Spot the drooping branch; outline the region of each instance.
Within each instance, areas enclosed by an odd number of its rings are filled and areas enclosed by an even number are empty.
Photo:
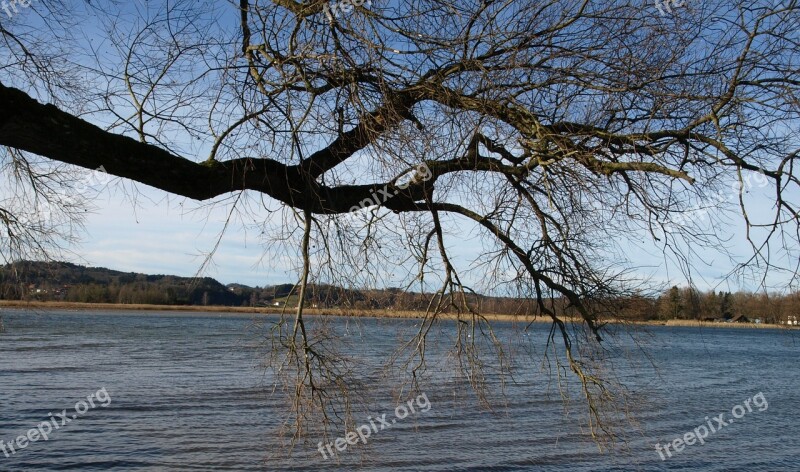
[[[485,228],[505,246],[510,250],[525,268],[531,278],[538,284],[540,283],[566,297],[569,301],[580,313],[598,340],[600,340],[599,326],[596,318],[585,305],[580,294],[545,274],[534,266],[528,254],[507,234],[488,219],[481,215],[459,205],[448,203],[430,203],[427,209],[431,211],[441,211],[458,214],[467,217]]]

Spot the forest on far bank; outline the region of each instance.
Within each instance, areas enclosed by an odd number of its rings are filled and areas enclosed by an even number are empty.
[[[36,262],[26,261],[0,267],[0,300],[60,301],[65,302],[213,306],[272,307],[294,307],[298,299],[294,284],[289,283],[262,287],[252,287],[234,283],[225,285],[210,277],[196,278],[130,273],[63,262]],[[637,321],[679,319],[687,320],[728,321],[739,317],[738,321],[770,323],[784,323],[788,320],[800,320],[800,291],[785,295],[764,293],[709,291],[674,286],[657,295],[636,295],[598,302],[598,311],[605,312],[607,316]],[[313,308],[338,308],[424,311],[435,294],[404,291],[398,288],[356,290],[322,284],[310,284],[305,301]],[[472,305],[481,313],[508,314],[540,314],[533,300],[472,294],[469,298]],[[548,299],[547,304],[558,314],[571,314],[572,309],[565,299]]]

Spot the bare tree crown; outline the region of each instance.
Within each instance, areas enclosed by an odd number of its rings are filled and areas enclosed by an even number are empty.
[[[329,3],[323,0],[239,1],[238,5],[180,2],[107,11],[78,2],[60,10],[38,3],[0,24],[0,145],[6,146],[4,167],[38,195],[47,195],[47,181],[40,164],[66,163],[93,170],[102,165],[109,173],[198,201],[239,194],[263,194],[294,212],[303,234],[302,294],[308,278],[343,279],[344,267],[377,271],[358,255],[364,251],[414,268],[406,279],[409,285],[434,277],[440,286],[430,305],[432,316],[449,308],[481,324],[457,265],[448,253],[448,230],[468,223],[481,231],[487,249],[474,260],[488,285],[536,301],[537,312],[551,317],[568,348],[573,340],[551,301],[565,299],[598,340],[609,299],[632,288],[619,241],[643,235],[690,267],[694,245],[717,245],[724,236],[715,225],[729,210],[739,210],[742,233],[752,246],[753,255],[738,266],[741,272],[763,278],[768,271],[785,271],[790,284],[796,281],[798,257],[798,158],[800,23],[797,1],[673,2],[666,15],[662,3],[641,1],[387,1]],[[26,225],[10,207],[0,209],[14,260],[28,241],[47,241],[49,228]],[[772,194],[771,213],[752,214],[753,181]],[[377,204],[359,224],[341,225],[339,220],[369,199]],[[73,33],[80,18],[93,19],[93,43]],[[395,250],[380,246],[376,234],[391,228]],[[594,383],[568,349],[572,369],[589,385]],[[687,213],[703,208],[710,226]],[[287,337],[307,336],[301,322]],[[305,340],[300,351],[313,357]]]

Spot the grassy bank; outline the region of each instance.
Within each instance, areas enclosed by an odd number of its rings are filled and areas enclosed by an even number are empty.
[[[38,310],[74,310],[97,311],[151,311],[185,313],[191,314],[202,313],[221,313],[267,315],[273,315],[282,313],[281,308],[271,307],[255,307],[205,306],[130,304],[63,302],[19,301],[0,300],[0,308],[8,308]],[[327,308],[305,308],[303,313],[312,316],[342,316],[417,319],[426,316],[424,311],[385,310],[349,309]],[[549,322],[549,319],[539,317],[535,320],[530,317],[504,314],[484,314],[487,319],[498,321],[539,322]],[[442,314],[438,316],[443,319],[455,319],[456,315]],[[294,314],[294,308],[287,308],[283,313]]]
[[[664,322],[651,323],[669,326],[704,327],[711,328],[746,328],[783,329],[792,329],[792,327],[783,325],[771,324],[766,324],[762,323],[758,324],[752,323],[738,323],[716,322],[710,322],[690,320],[668,320]]]
[[[82,310],[94,312],[99,311],[148,311],[184,313],[188,315],[215,313],[266,315],[280,314],[281,310],[274,307],[256,307],[201,306],[131,304],[23,301],[0,300],[0,308],[9,308],[35,310]],[[311,316],[336,316],[417,319],[425,317],[425,311],[401,311],[327,308],[305,308],[304,313]],[[772,329],[791,329],[782,325],[743,323],[719,323],[688,320],[646,321],[606,320],[613,324],[628,324],[650,326],[696,327],[711,328],[749,328]],[[528,323],[532,322],[543,323],[550,323],[550,318],[500,314],[483,314],[485,318],[494,321]],[[440,314],[439,319],[456,319],[454,314]],[[283,312],[291,316],[294,310],[288,308]],[[577,318],[569,318],[564,321],[579,322]],[[468,315],[461,318],[468,319]]]

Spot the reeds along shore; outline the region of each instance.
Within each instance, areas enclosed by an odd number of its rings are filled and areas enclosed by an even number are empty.
[[[75,310],[98,311],[162,311],[194,313],[212,313],[257,314],[271,315],[283,313],[292,314],[296,311],[294,307],[241,307],[219,306],[175,305],[120,304],[100,303],[26,301],[14,301],[0,300],[0,307],[37,310]],[[319,308],[304,308],[303,313],[312,316],[339,316],[393,318],[404,318],[411,319],[422,318],[427,315],[424,311],[395,310],[379,309],[374,310],[360,309]],[[514,321],[527,322],[536,321],[549,322],[549,319],[540,317],[534,319],[528,316],[501,314],[482,314],[486,319],[500,321]],[[446,313],[437,315],[443,319],[456,319],[457,315]],[[461,319],[468,318],[472,315],[462,315]],[[576,319],[567,318],[568,321],[580,321]]]
[[[251,314],[262,315],[293,314],[294,308],[287,307],[283,311],[276,307],[240,307],[220,306],[121,304],[65,302],[19,301],[0,300],[0,308],[26,309],[34,311],[41,310],[85,310],[89,312],[106,311],[143,311],[184,313],[193,316],[200,314],[220,314],[227,313],[237,315]],[[618,325],[666,326],[679,327],[786,329],[800,328],[786,325],[745,323],[711,322],[691,320],[669,320],[635,321],[620,319],[607,319],[606,323]],[[304,314],[312,316],[336,316],[417,319],[426,317],[425,311],[345,309],[330,308],[304,308]],[[550,318],[539,316],[534,318],[529,316],[487,313],[480,315],[491,321],[535,323],[551,323]],[[444,313],[437,316],[442,319],[458,319],[455,314]],[[573,317],[561,318],[568,322],[579,323],[581,318]],[[465,320],[472,316],[462,314],[460,319]]]

